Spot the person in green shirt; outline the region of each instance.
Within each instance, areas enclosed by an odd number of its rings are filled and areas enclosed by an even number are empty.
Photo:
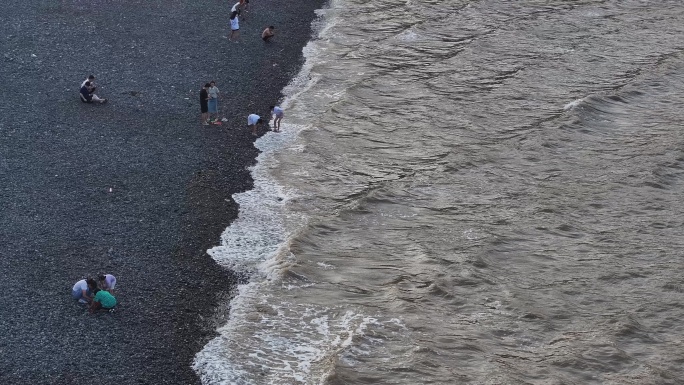
[[[115,307],[117,303],[116,298],[112,294],[105,290],[95,289],[94,296],[89,310],[91,314],[101,309],[109,310]]]

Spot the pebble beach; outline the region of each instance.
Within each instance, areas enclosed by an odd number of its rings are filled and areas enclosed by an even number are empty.
[[[191,366],[194,355],[212,338],[227,316],[227,309],[220,307],[242,278],[217,265],[206,253],[239,212],[230,195],[251,188],[249,169],[258,154],[245,118],[252,112],[267,117],[269,105],[278,104],[282,90],[303,64],[302,49],[311,37],[311,23],[322,0],[283,3],[270,0],[253,0],[237,42],[228,41],[228,16],[233,2],[196,0],[95,2],[82,0],[32,1],[6,0],[0,7],[0,169],[0,357],[0,384],[73,384],[91,381],[103,384],[200,384]],[[118,307],[114,313],[90,314],[70,297],[72,285],[82,277],[102,272],[116,275]],[[221,125],[201,126],[198,97],[200,85],[214,79],[222,93],[218,113],[227,120]],[[90,74],[96,75],[97,94],[110,101],[103,105],[80,103],[77,87]],[[276,36],[269,44],[260,40],[261,32],[267,25],[276,25]]]

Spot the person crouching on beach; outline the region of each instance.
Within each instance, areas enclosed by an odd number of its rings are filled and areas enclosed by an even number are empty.
[[[254,114],[250,114],[248,117],[248,126],[252,128],[252,134],[257,137],[257,127],[263,123],[263,121],[259,115]]]
[[[235,11],[231,13],[230,20],[231,32],[229,38],[230,41],[235,41],[237,40],[233,40],[234,35],[236,39],[237,39],[239,32],[239,22],[238,13],[239,12]]]
[[[95,88],[90,81],[86,81],[83,85],[80,90],[80,97],[83,103],[92,103],[93,101],[101,103],[105,103],[108,99],[100,98],[94,94]]]
[[[278,106],[270,106],[271,114],[274,115],[273,126],[273,131],[276,132],[280,132],[280,125],[281,121],[284,116],[284,112],[282,108]]]
[[[73,287],[72,290],[72,297],[80,303],[88,303],[92,301],[92,294],[97,287],[97,284],[95,280],[91,278],[79,280]]]
[[[89,309],[90,314],[102,309],[109,310],[113,309],[116,306],[117,302],[115,298],[112,294],[105,290],[95,289],[94,293],[95,293]]]
[[[208,91],[210,84],[206,83],[203,87],[200,92],[200,96],[201,118],[201,125],[208,125],[208,102],[209,98]]]
[[[99,288],[103,290],[105,290],[112,294],[115,288],[116,284],[116,277],[111,274],[107,274],[102,273],[98,274],[98,278]]]
[[[268,26],[262,33],[262,41],[263,39],[266,43],[267,42],[272,38],[275,36],[275,27],[273,26]]]

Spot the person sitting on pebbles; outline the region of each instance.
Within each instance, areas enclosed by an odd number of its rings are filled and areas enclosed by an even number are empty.
[[[85,82],[89,82],[91,83],[91,87],[95,87],[95,76],[91,74],[81,83],[81,87],[82,87],[87,83]]]
[[[91,278],[87,278],[79,281],[73,286],[72,291],[72,297],[80,303],[88,303],[92,301],[92,296],[94,291],[97,287],[97,284],[95,280]]]
[[[107,99],[101,98],[94,94],[95,88],[91,82],[87,81],[83,84],[80,90],[80,97],[83,103],[91,103],[96,102],[103,103],[107,102]]]
[[[94,291],[94,296],[89,309],[90,314],[100,310],[110,310],[114,308],[117,303],[116,298],[112,294],[105,290],[101,290],[96,288]]]

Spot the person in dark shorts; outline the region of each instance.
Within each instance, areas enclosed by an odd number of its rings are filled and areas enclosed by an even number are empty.
[[[237,40],[233,40],[234,35],[236,39],[237,39],[239,32],[239,19],[237,11],[231,13],[230,20],[231,32],[229,37],[229,41],[235,41]]]
[[[200,97],[201,117],[201,121],[202,125],[209,125],[208,120],[208,102],[209,98],[208,91],[210,84],[206,83],[200,92]]]
[[[266,43],[267,42],[272,38],[275,36],[275,27],[273,26],[268,26],[262,33],[262,41],[263,39]]]

